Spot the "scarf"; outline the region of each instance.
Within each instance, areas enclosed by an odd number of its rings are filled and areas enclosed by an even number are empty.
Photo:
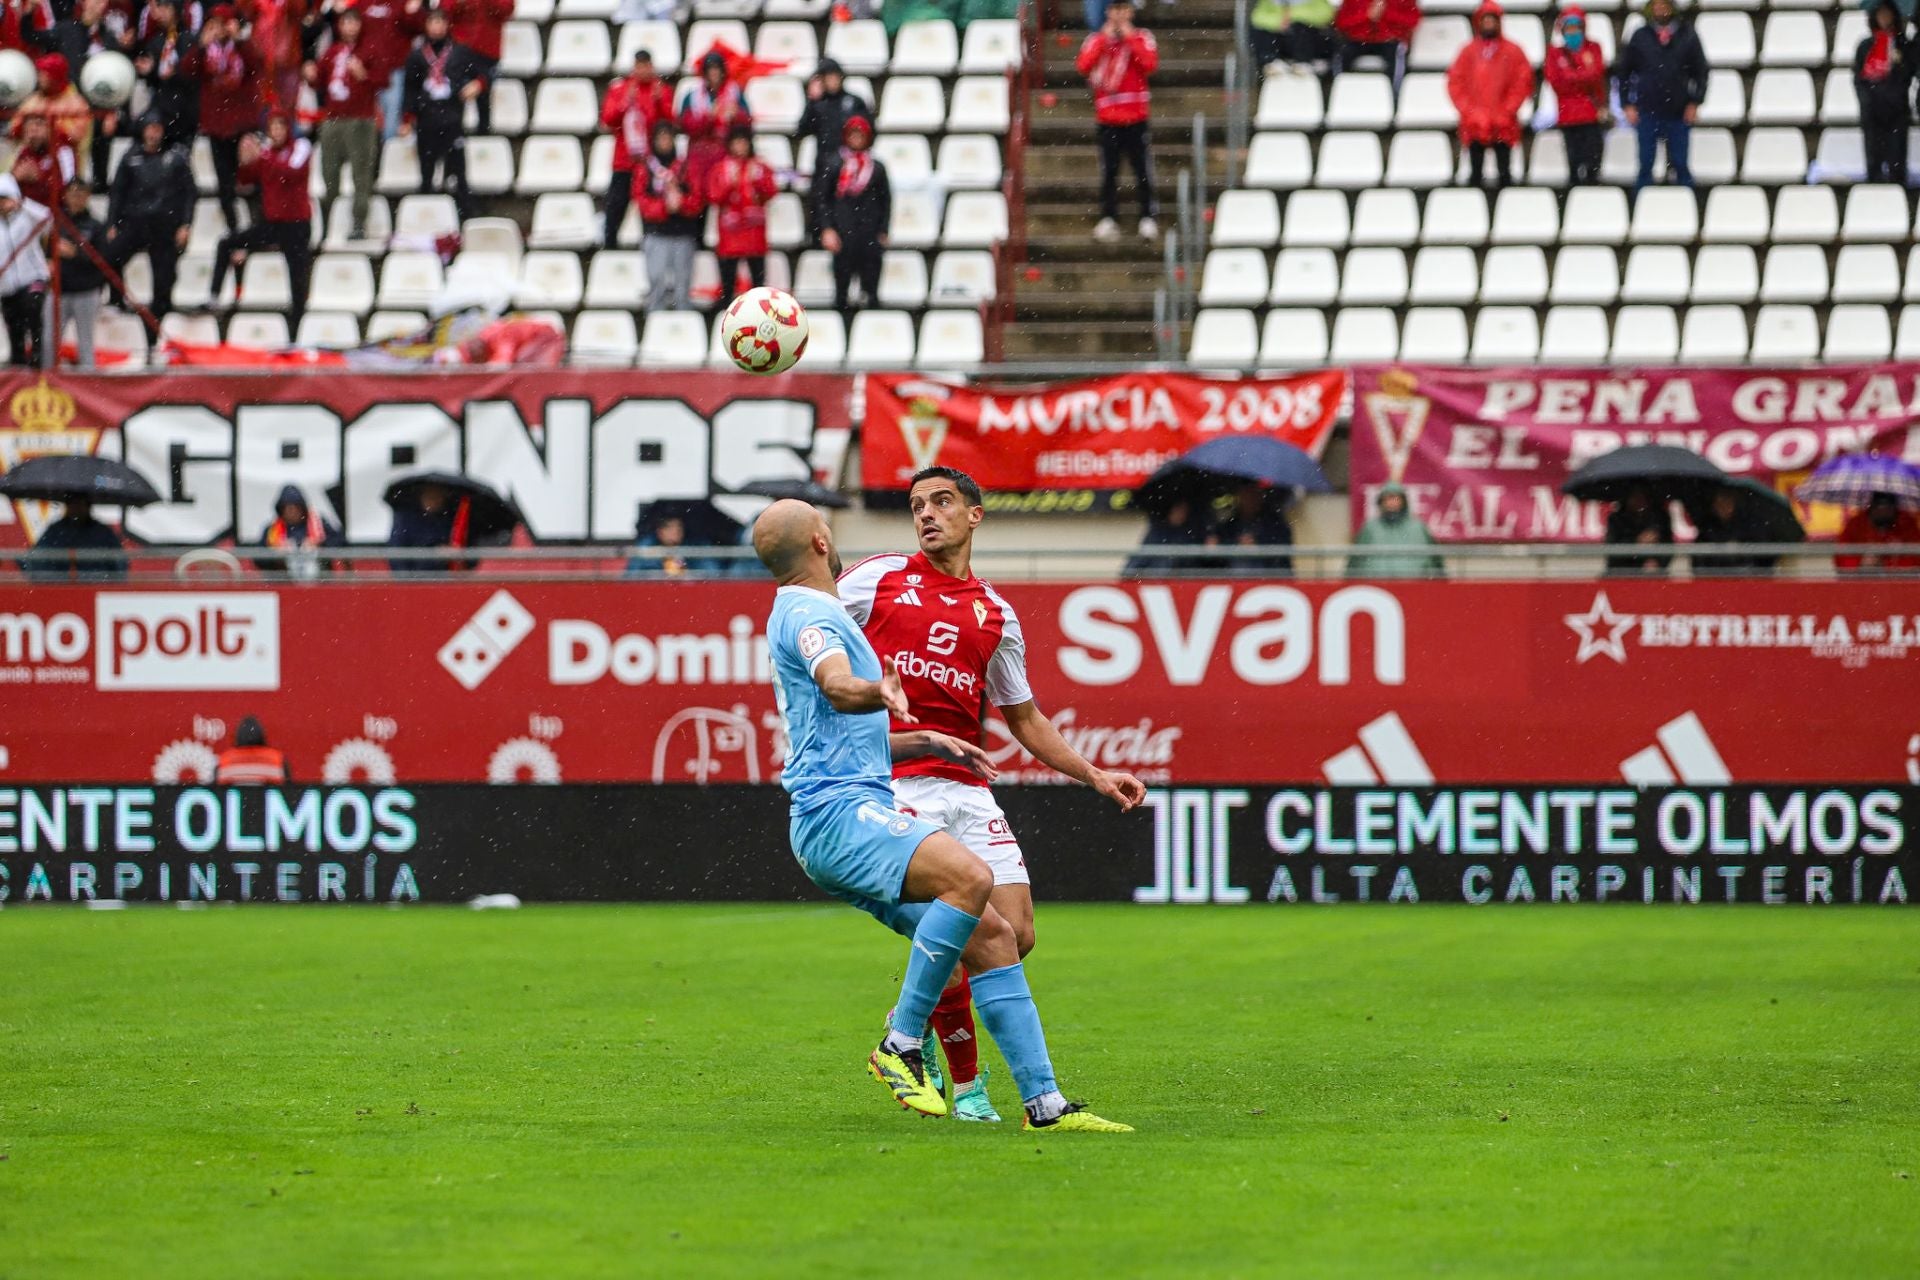
[[[168,31],[166,40],[156,66],[156,75],[162,78],[172,78],[177,71],[180,55],[182,36],[177,27]]]
[[[310,509],[304,522],[305,540],[301,545],[318,548],[324,540],[324,530],[317,512]],[[267,530],[265,541],[269,547],[279,547],[289,542],[289,527],[284,519],[277,519]]]
[[[431,42],[423,42],[419,50],[426,65],[425,90],[428,96],[435,101],[443,101],[451,97],[453,90],[446,70],[454,47],[450,39],[443,41],[437,52]]]
[[[1893,61],[1893,34],[1889,31],[1876,31],[1873,37],[1873,45],[1864,62],[1862,69],[1862,77],[1871,82],[1882,82],[1891,72]]]
[[[349,68],[357,50],[354,44],[341,43],[333,47],[337,52],[332,61],[328,81],[328,96],[332,101],[343,102],[351,97],[352,91]]]
[[[650,149],[644,152],[646,158],[650,192],[655,195],[664,197],[669,187],[676,179],[672,160],[663,160]]]
[[[629,155],[638,155],[650,151],[648,135],[651,125],[644,108],[654,95],[656,80],[643,85],[637,82],[631,83],[621,121],[622,133]]]
[[[840,198],[852,198],[860,196],[867,188],[874,174],[875,162],[870,149],[859,150],[843,147],[840,152],[841,165],[836,188],[836,196]]]
[[[1095,66],[1091,79],[1091,84],[1096,96],[1117,92],[1133,63],[1132,45],[1123,39],[1110,42],[1108,51]]]
[[[206,64],[210,73],[209,79],[218,87],[232,91],[239,89],[244,79],[245,66],[236,44],[230,40],[217,42],[208,46],[205,51]]]

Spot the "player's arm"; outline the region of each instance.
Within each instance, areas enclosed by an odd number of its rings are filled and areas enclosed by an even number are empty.
[[[917,730],[890,733],[891,756],[897,761],[932,756],[968,767],[976,776],[990,782],[997,778],[999,771],[985,751],[978,746],[932,730]]]
[[[903,723],[916,723],[915,717],[910,714],[898,673],[891,658],[885,661],[883,677],[878,681],[862,679],[852,673],[850,663],[843,650],[834,649],[826,652],[813,664],[812,672],[815,682],[834,709],[844,714],[858,714],[884,710]]]
[[[1113,800],[1125,812],[1144,801],[1146,788],[1142,782],[1131,774],[1102,770],[1090,764],[1065,739],[1032,699],[998,708],[1011,734],[1020,745],[1039,762]]]

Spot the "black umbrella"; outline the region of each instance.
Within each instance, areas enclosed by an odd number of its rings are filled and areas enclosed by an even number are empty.
[[[36,500],[60,502],[85,501],[108,505],[145,506],[162,500],[155,488],[135,470],[116,460],[81,454],[55,454],[32,458],[0,476],[0,495],[19,500]]]
[[[1804,542],[1807,535],[1797,516],[1791,498],[1771,487],[1749,477],[1731,477],[1725,484],[1740,495],[1740,502],[1757,525],[1763,541],[1771,543]],[[1697,528],[1702,521],[1695,517],[1694,522]],[[1695,513],[1689,511],[1690,519]]]
[[[420,510],[420,491],[427,486],[443,487],[470,501],[468,520],[469,539],[475,545],[510,535],[515,527],[522,522],[522,515],[512,500],[484,483],[465,476],[440,472],[425,472],[399,479],[390,484],[384,494],[385,503],[397,510]]]
[[[1678,499],[1690,504],[1698,501],[1713,488],[1728,484],[1730,477],[1702,456],[1684,448],[1661,445],[1626,446],[1597,457],[1579,469],[1562,484],[1561,492],[1586,501],[1622,501],[1631,489],[1644,485],[1660,500]]]
[[[751,483],[738,490],[739,494],[779,499],[796,499],[821,508],[841,509],[850,507],[851,502],[845,495],[809,479],[770,480]]]
[[[696,546],[734,545],[739,542],[742,526],[707,499],[660,499],[643,508],[635,533],[643,538],[655,533],[660,523],[667,520],[677,520],[682,523],[686,544]]]
[[[1251,481],[1278,489],[1330,492],[1332,487],[1317,463],[1303,449],[1263,436],[1224,437],[1202,444],[1163,465],[1133,492],[1137,504],[1151,511],[1163,511],[1178,500],[1205,504],[1220,493]]]

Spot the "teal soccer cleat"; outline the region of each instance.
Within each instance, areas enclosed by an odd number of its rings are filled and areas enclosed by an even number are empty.
[[[956,1119],[978,1122],[997,1123],[1002,1120],[990,1101],[986,1087],[988,1071],[982,1066],[977,1077],[968,1087],[953,1095],[949,1113]]]

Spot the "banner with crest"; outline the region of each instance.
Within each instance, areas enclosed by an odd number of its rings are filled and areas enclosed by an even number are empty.
[[[58,454],[93,455],[102,434],[100,426],[81,417],[74,397],[42,380],[14,391],[6,400],[7,425],[13,429],[0,431],[0,474],[36,457]],[[45,527],[58,517],[59,504],[27,500],[8,502],[0,499],[0,526],[16,523],[24,537],[7,541],[36,543]]]
[[[1126,508],[1133,490],[1161,466],[1195,446],[1223,435],[1263,435],[1293,444],[1318,459],[1326,445],[1347,388],[1345,371],[1328,370],[1288,376],[1219,378],[1155,370],[1074,381],[1025,384],[956,381],[913,374],[866,374],[862,436],[862,486],[872,501],[899,500],[915,472],[932,464],[956,467],[977,478],[995,509],[1072,512]]]
[[[1355,530],[1373,513],[1379,489],[1390,482],[1405,485],[1412,510],[1441,541],[1586,542],[1603,538],[1606,505],[1579,501],[1561,494],[1560,485],[1581,466],[1618,447],[1645,444],[1675,445],[1699,453],[1724,471],[1788,493],[1815,468],[1837,455],[1875,450],[1920,462],[1920,363],[1805,368],[1484,368],[1381,366],[1355,368],[1349,487]],[[1797,509],[1805,529],[1815,538],[1835,536],[1846,513],[1821,505]]]

